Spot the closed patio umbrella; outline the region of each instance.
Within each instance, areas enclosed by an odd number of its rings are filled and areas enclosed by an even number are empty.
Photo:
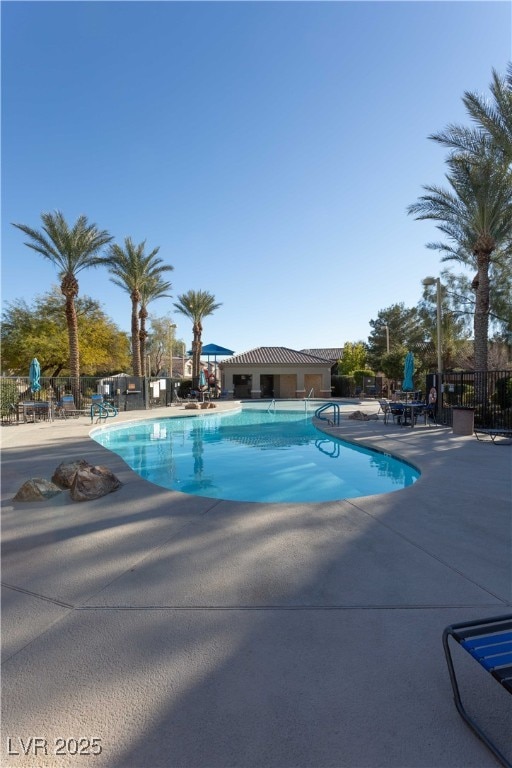
[[[414,376],[414,357],[412,352],[408,352],[405,359],[404,368],[404,378],[402,386],[402,390],[405,392],[410,392],[414,391],[413,374]]]
[[[207,383],[205,374],[204,369],[200,369],[199,380],[199,387],[202,393],[202,397],[204,401],[204,391],[207,387]]]
[[[29,371],[29,379],[30,387],[32,392],[36,392],[40,391],[41,387],[40,382],[40,375],[41,371],[39,362],[38,362],[37,358],[33,358],[30,364]]]

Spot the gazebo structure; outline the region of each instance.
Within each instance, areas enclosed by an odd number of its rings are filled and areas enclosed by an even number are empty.
[[[233,355],[234,351],[218,345],[216,344],[208,344],[201,347],[201,357],[207,356],[207,367],[209,374],[213,373],[214,379],[212,384],[208,377],[208,388],[215,387],[221,387],[218,383],[218,368],[217,357],[225,357]],[[210,369],[210,357],[213,357],[213,372]],[[190,356],[193,352],[189,352]]]

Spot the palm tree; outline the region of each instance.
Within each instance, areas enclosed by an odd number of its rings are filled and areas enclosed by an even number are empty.
[[[512,164],[512,63],[509,63],[506,77],[502,79],[494,69],[490,89],[492,100],[490,101],[473,92],[465,92],[463,102],[470,117],[476,123],[473,128],[455,125],[449,125],[445,131],[429,137],[435,141],[451,149],[455,156],[461,155],[474,156],[478,159],[480,152],[482,136],[486,136],[492,144],[500,162]]]
[[[140,363],[142,371],[144,371],[145,365],[146,345],[146,341],[148,334],[145,326],[148,315],[147,306],[153,301],[159,298],[171,296],[168,292],[172,287],[171,283],[163,280],[161,275],[157,275],[145,283],[141,289],[140,293],[141,295],[139,316],[140,324],[139,334],[140,344]]]
[[[193,324],[192,358],[193,370],[193,384],[196,388],[198,383],[202,345],[201,337],[203,328],[202,323],[203,318],[211,314],[223,304],[217,303],[214,296],[206,291],[196,291],[190,290],[185,294],[178,296],[178,301],[174,305],[176,310],[191,320]]]
[[[79,292],[78,273],[84,269],[106,263],[100,252],[113,238],[106,230],[99,230],[95,224],[89,223],[85,215],[80,215],[71,228],[60,211],[40,214],[43,223],[42,232],[21,224],[12,224],[32,239],[24,244],[39,253],[57,266],[61,292],[64,296],[69,348],[69,364],[70,374],[74,381],[73,386],[75,397],[79,397],[79,383],[80,369],[78,327],[75,300]]]
[[[475,370],[487,370],[489,313],[489,272],[494,253],[498,254],[501,248],[509,249],[512,242],[512,175],[507,165],[496,163],[496,158],[488,150],[488,142],[482,141],[479,161],[460,155],[449,158],[447,179],[451,187],[451,191],[435,186],[425,186],[426,195],[421,196],[417,202],[408,208],[408,214],[414,214],[416,219],[429,219],[439,222],[437,226],[448,238],[448,242],[431,243],[426,246],[445,253],[443,261],[454,260],[477,269],[471,286],[475,294],[474,317],[474,342]]]
[[[159,247],[154,248],[149,254],[145,254],[145,241],[136,246],[128,236],[124,242],[124,249],[115,243],[110,246],[108,259],[109,271],[114,276],[109,279],[116,285],[129,293],[132,302],[131,323],[132,360],[133,376],[142,376],[140,351],[139,320],[138,315],[139,304],[145,287],[164,273],[173,269],[171,265],[164,264],[161,258],[157,258]]]

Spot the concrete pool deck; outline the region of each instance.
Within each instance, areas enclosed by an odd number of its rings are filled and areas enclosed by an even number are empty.
[[[263,504],[232,502],[189,496],[148,484],[128,468],[121,459],[90,439],[90,419],[82,418],[2,427],[2,766],[81,766],[132,768],[485,768],[498,764],[456,713],[441,644],[442,629],[451,622],[511,612],[511,448],[453,435],[451,429],[342,420],[340,427],[328,429],[341,437],[400,456],[416,465],[423,474],[415,485],[395,493],[320,504]],[[121,490],[93,502],[71,503],[66,492],[45,503],[13,503],[11,498],[28,477],[50,477],[59,462],[80,458],[109,467],[123,483]],[[506,734],[508,695],[469,667],[466,673],[484,720],[491,711],[491,727]],[[198,414],[171,407],[157,411],[120,414],[116,421]],[[79,748],[91,756],[72,754]]]

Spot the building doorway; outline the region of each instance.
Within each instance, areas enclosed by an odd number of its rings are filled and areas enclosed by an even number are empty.
[[[275,398],[274,387],[274,375],[270,374],[260,374],[260,380],[261,398]]]
[[[235,374],[233,377],[233,384],[234,392],[233,397],[237,399],[251,398],[252,379],[252,375],[248,374],[247,375]]]

